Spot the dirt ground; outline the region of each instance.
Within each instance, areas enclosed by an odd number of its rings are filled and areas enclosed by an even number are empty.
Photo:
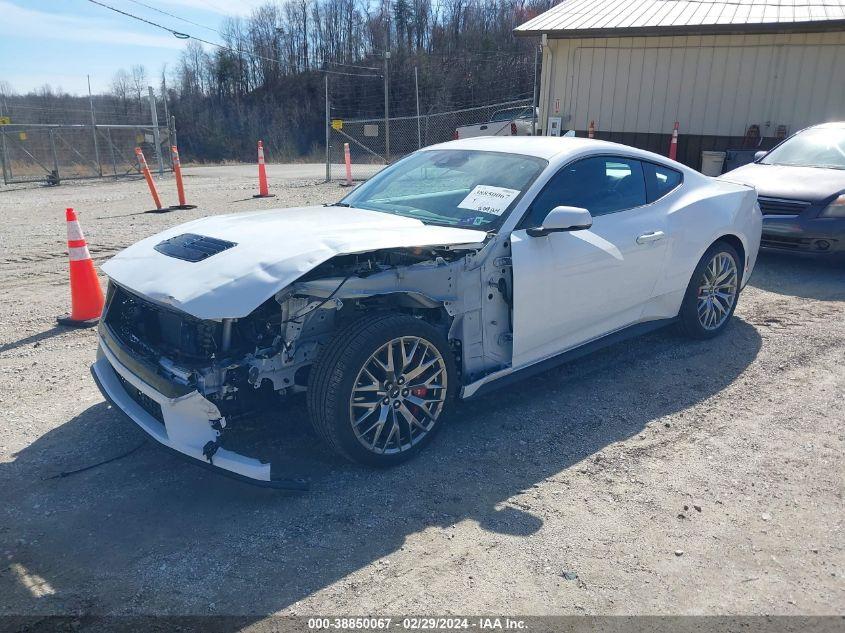
[[[143,180],[0,189],[0,411],[0,614],[245,614],[259,619],[270,613],[303,614],[842,614],[845,610],[845,267],[764,255],[725,335],[712,342],[688,342],[669,329],[614,347],[457,408],[448,425],[419,459],[390,471],[372,471],[333,459],[308,430],[301,401],[281,414],[277,443],[291,474],[308,477],[312,490],[298,494],[261,489],[220,476],[170,455],[105,404],[88,373],[96,348],[95,331],[57,328],[54,318],[68,309],[64,207],[75,206],[98,263],[142,237],[179,222],[210,214],[332,201],[343,195],[340,186],[310,183],[311,172],[271,165],[272,199],[254,200],[254,170],[227,167],[190,170],[185,183],[196,210],[153,215]],[[141,444],[127,457],[66,478],[53,477],[124,453]],[[168,199],[175,198],[171,179],[161,182]]]

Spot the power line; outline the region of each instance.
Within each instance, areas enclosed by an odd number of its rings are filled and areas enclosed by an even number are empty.
[[[321,72],[333,75],[349,76],[364,77],[370,77],[379,78],[384,76],[381,74],[372,74],[350,73],[338,71],[335,71],[324,68],[325,69],[317,69]]]
[[[379,68],[352,64],[334,61],[330,61],[329,64],[355,68],[370,70],[376,71],[380,70]]]
[[[168,12],[150,5],[139,0],[128,0],[128,1],[156,12],[175,19],[216,33],[224,37],[223,33],[218,30],[179,16]]]
[[[170,33],[179,39],[192,39],[201,43],[212,46],[235,53],[242,54],[274,63],[279,63],[278,60],[266,57],[247,51],[237,49],[182,32],[177,31],[169,27],[117,8],[96,0],[88,0],[89,2],[130,18],[145,23]]]
[[[202,4],[204,4],[209,7],[214,11],[221,13],[224,15],[228,15],[225,9],[213,3],[208,0],[201,0]]]
[[[187,39],[192,37],[186,34],[181,33],[162,25],[152,21],[130,13],[116,8],[98,1],[99,0],[87,0],[90,2],[115,12],[163,30],[168,32],[180,39]]]
[[[277,64],[282,63],[277,59],[262,56],[253,52],[235,48],[188,34],[180,32],[158,23],[117,8],[96,0],[87,0],[92,3],[125,16],[139,21],[155,27],[170,33],[180,39],[191,39],[224,50],[237,54],[243,55]],[[338,75],[369,77],[378,77],[382,75],[370,74],[365,74],[347,73],[325,69],[321,69],[321,72]]]

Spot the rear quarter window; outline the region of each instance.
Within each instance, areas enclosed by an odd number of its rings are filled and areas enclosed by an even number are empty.
[[[653,202],[663,197],[681,185],[683,181],[683,174],[676,170],[665,166],[647,162],[643,162],[643,167],[646,186],[647,198],[649,203]]]

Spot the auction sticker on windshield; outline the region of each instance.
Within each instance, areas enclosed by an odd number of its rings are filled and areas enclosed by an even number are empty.
[[[473,210],[499,216],[503,214],[513,200],[521,193],[520,191],[501,187],[482,185],[478,185],[464,198],[458,206],[458,208]]]

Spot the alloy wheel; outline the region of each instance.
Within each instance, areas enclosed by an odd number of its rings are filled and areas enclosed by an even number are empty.
[[[437,348],[427,340],[414,336],[403,336],[388,341],[372,354],[364,364],[357,376],[351,392],[349,411],[352,428],[358,440],[367,450],[381,454],[391,454],[407,450],[424,438],[433,428],[443,408],[447,393],[447,378],[446,363]]]
[[[697,299],[697,310],[699,321],[702,327],[710,331],[718,329],[728,318],[736,300],[738,285],[738,276],[736,263],[733,257],[725,252],[719,252],[714,255],[704,270],[698,290]]]

